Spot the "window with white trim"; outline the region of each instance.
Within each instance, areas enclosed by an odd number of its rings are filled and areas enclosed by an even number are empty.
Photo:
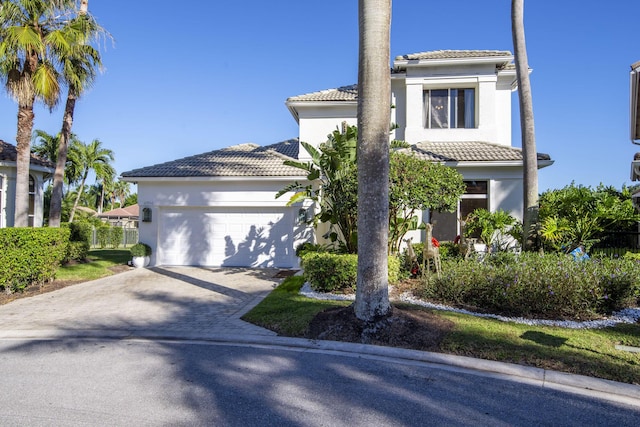
[[[476,128],[475,117],[475,88],[449,88],[447,89],[430,89],[423,92],[423,116],[424,127],[433,129],[452,128]]]
[[[33,227],[35,220],[35,179],[30,174],[29,179],[29,201],[28,224],[29,227]]]
[[[489,199],[488,195],[489,183],[487,180],[465,180],[464,183],[466,187],[465,193],[461,197],[458,204],[458,208],[456,212],[440,212],[434,211],[430,213],[430,220],[434,223],[433,234],[438,240],[453,241],[460,232],[459,223],[459,219],[466,220],[470,213],[477,209],[489,209]],[[479,237],[479,231],[476,236],[470,237]]]

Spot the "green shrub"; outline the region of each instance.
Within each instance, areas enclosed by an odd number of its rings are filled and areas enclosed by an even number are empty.
[[[79,222],[66,223],[62,225],[69,228],[70,234],[69,241],[74,242],[85,242],[90,244],[92,235],[93,226],[89,223],[85,221],[77,221]]]
[[[69,242],[68,249],[63,262],[65,263],[74,260],[81,261],[87,258],[90,247],[93,225],[86,221],[77,221],[79,222],[67,223],[63,223],[62,226],[69,229]]]
[[[295,252],[297,257],[301,257],[307,253],[322,252],[334,252],[332,246],[324,244],[315,244],[310,242],[306,242],[301,244],[297,247]]]
[[[522,253],[516,260],[514,255],[506,254],[500,257],[490,257],[483,263],[471,260],[455,260],[443,261],[442,277],[431,276],[424,280],[420,296],[448,304],[461,305],[495,313],[528,317],[586,319],[636,304],[640,291],[640,261],[607,259],[576,262],[569,256],[562,254],[550,254],[542,256],[531,253]]]
[[[78,241],[69,241],[68,247],[66,255],[63,262],[65,263],[73,260],[78,261],[82,261],[86,259],[88,255],[90,248],[90,244],[86,242]]]
[[[132,257],[139,257],[150,256],[152,252],[151,247],[148,245],[144,243],[136,243],[130,248],[130,252]]]
[[[441,260],[452,259],[460,256],[460,247],[459,245],[449,241],[441,241],[440,244],[439,251]]]
[[[357,255],[353,254],[345,254],[341,255],[328,253],[312,252],[301,257],[305,280],[310,283],[311,287],[315,290],[321,292],[350,291],[355,290],[357,273]]]
[[[401,277],[401,266],[402,266],[400,258],[396,256],[388,256],[388,281],[392,284],[398,282]]]
[[[104,224],[96,228],[97,239],[99,247],[102,249],[106,248],[109,242],[110,238],[110,226],[106,224]]]
[[[54,278],[57,269],[67,253],[70,232],[68,228],[5,228],[0,230],[0,268],[0,288],[10,292],[20,291],[32,284],[41,284]]]
[[[124,231],[123,231],[122,227],[110,227],[109,240],[109,246],[114,249],[117,249],[120,245],[122,243]]]
[[[320,292],[350,292],[355,291],[357,275],[357,255],[353,254],[338,254],[322,252],[309,252],[301,257],[305,280],[308,281],[313,289]],[[396,282],[400,276],[400,260],[395,257],[389,257],[388,260],[389,265],[388,272],[390,284]]]
[[[623,259],[631,260],[640,261],[640,253],[634,252],[626,252],[623,257],[625,258]]]

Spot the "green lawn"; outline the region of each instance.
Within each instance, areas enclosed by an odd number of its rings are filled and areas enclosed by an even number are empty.
[[[440,352],[521,364],[636,384],[640,384],[640,354],[614,349],[617,344],[640,347],[640,324],[623,324],[609,328],[584,330],[542,326],[531,326],[449,312],[428,310],[455,323],[455,327],[441,343]],[[286,336],[302,336],[310,320],[319,312],[329,307],[349,305],[349,302],[321,301],[302,297],[298,292],[303,283],[302,277],[292,277],[287,279],[258,305],[242,318],[247,321],[268,328]]]
[[[98,249],[96,250],[90,250],[88,257],[91,262],[71,264],[60,267],[56,273],[56,280],[75,281],[87,281],[96,279],[113,274],[109,267],[125,264],[132,258],[128,249]]]

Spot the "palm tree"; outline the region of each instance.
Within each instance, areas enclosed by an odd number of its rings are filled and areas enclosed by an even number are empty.
[[[91,143],[85,144],[81,142],[73,143],[69,150],[69,157],[74,164],[79,165],[80,177],[80,183],[75,201],[69,217],[69,222],[73,222],[74,215],[83,192],[86,180],[90,171],[94,171],[98,179],[102,180],[115,175],[115,171],[111,165],[111,163],[114,159],[113,151],[102,147],[102,143],[95,138]]]
[[[58,156],[61,134],[59,133],[55,136],[39,129],[34,132],[34,136],[33,140],[37,144],[32,146],[31,150],[33,153],[50,161],[55,164]],[[69,161],[65,161],[64,181],[68,184],[78,180],[79,176],[76,170],[78,168]],[[71,142],[79,140],[76,135],[72,133],[70,137]]]
[[[37,145],[32,145],[31,152],[43,158],[55,163],[57,158],[60,134],[52,135],[42,130],[38,129],[34,131],[33,138],[33,142]]]
[[[36,101],[41,101],[51,108],[56,105],[59,95],[59,74],[54,65],[56,61],[52,48],[60,39],[60,32],[67,24],[63,16],[76,5],[74,0],[13,0],[0,2],[0,74],[5,78],[7,92],[18,102],[17,129],[17,159],[16,194],[14,227],[24,227],[28,225],[29,198],[29,177],[30,147],[34,118],[33,108]]]
[[[124,205],[126,200],[130,193],[130,184],[122,180],[119,180],[114,183],[113,190],[116,197],[119,201],[119,206],[121,209]]]
[[[369,322],[388,315],[391,310],[388,293],[388,223],[389,201],[389,107],[391,98],[389,62],[390,56],[390,38],[391,0],[359,0],[359,60],[358,83],[358,133],[357,156],[358,178],[358,266],[355,308],[355,315],[361,320]]]
[[[113,209],[115,203],[116,195],[114,189],[114,183],[113,179],[115,174],[113,174],[106,176],[102,177],[98,177],[100,190],[97,206],[99,213],[102,213],[103,209],[107,206],[108,210]]]
[[[76,101],[87,88],[91,86],[96,76],[96,69],[102,67],[99,52],[87,43],[98,36],[103,31],[92,17],[86,12],[87,2],[83,2],[82,9],[77,17],[73,19],[63,34],[65,38],[65,51],[60,53],[64,80],[68,88],[60,136],[56,167],[54,174],[51,206],[49,218],[49,225],[53,227],[60,227],[63,190],[63,181]]]
[[[524,198],[523,227],[523,246],[525,250],[534,250],[539,248],[539,210],[538,187],[537,152],[536,148],[532,98],[525,38],[524,23],[524,0],[512,0],[511,7],[512,35],[514,47],[515,61],[518,88],[520,112],[521,132],[522,137]]]

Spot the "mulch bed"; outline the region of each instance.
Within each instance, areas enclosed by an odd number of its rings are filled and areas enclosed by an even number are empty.
[[[440,343],[447,333],[453,329],[455,323],[418,308],[402,307],[393,306],[391,315],[375,322],[367,323],[356,318],[352,305],[347,307],[331,308],[319,313],[311,322],[305,336],[306,338],[349,342],[388,346],[427,351],[437,351]]]

